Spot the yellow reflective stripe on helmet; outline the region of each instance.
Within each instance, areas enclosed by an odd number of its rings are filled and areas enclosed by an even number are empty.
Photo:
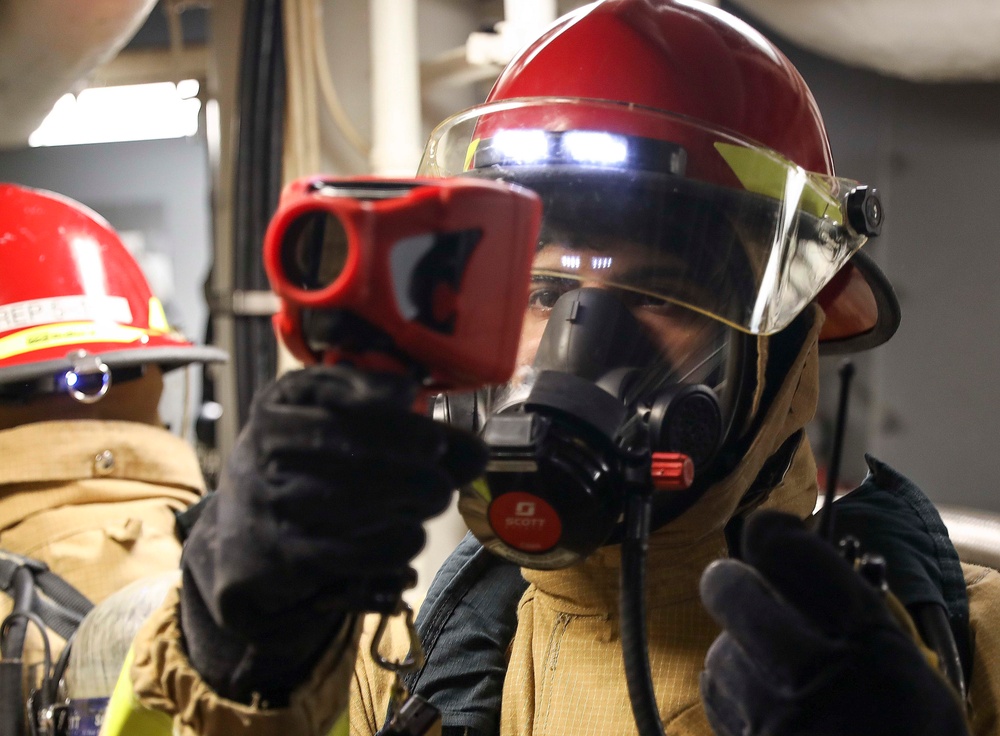
[[[123,343],[139,342],[153,333],[146,330],[114,323],[73,322],[69,323],[52,324],[29,328],[0,339],[0,359],[47,348],[73,345],[83,342],[100,342]]]
[[[135,696],[130,674],[134,653],[130,646],[106,710],[100,736],[172,736],[172,718],[165,713],[145,708]]]
[[[795,164],[778,157],[771,151],[717,142],[713,145],[732,170],[747,191],[767,196],[780,201],[787,199],[789,194],[795,194],[799,200],[795,204],[798,209],[820,218],[826,217],[838,224],[844,223],[841,202],[831,194],[823,191],[816,177]],[[792,182],[789,178],[804,178],[802,182]],[[801,188],[801,195],[795,192]]]
[[[148,322],[150,330],[160,332],[170,332],[171,329],[162,304],[159,299],[154,296],[149,299],[148,310],[149,317]]]
[[[471,141],[467,149],[466,155],[463,167],[463,171],[470,171],[473,160],[475,154],[481,141],[478,137]]]

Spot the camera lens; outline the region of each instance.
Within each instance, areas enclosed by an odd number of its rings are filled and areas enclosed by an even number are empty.
[[[331,285],[341,274],[346,264],[349,252],[348,235],[339,219],[325,211],[306,212],[297,218],[287,227],[282,240],[281,253],[282,267],[286,278],[294,285],[304,290],[321,290]]]

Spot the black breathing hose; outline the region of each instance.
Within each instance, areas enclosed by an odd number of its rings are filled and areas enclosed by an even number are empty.
[[[665,736],[657,704],[648,655],[645,603],[645,571],[651,511],[651,490],[645,489],[627,494],[624,523],[625,535],[622,546],[620,585],[620,607],[622,646],[627,687],[639,736]]]

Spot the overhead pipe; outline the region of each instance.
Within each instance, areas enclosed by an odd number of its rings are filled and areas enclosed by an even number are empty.
[[[102,64],[115,57],[139,29],[155,5],[157,0],[92,0],[68,3],[63,0],[0,0],[0,146],[23,146],[59,98]]]
[[[463,46],[448,51],[424,62],[421,67],[421,82],[426,87],[441,84],[461,85],[493,80],[521,48],[539,36],[559,16],[556,0],[505,0],[504,8],[505,18],[496,24],[493,32],[472,32]]]
[[[556,0],[504,0],[504,18],[502,30],[502,35],[506,36],[505,49],[508,54],[507,59],[513,58],[514,54],[534,39],[557,18],[558,12]]]
[[[821,2],[802,2],[798,0],[733,0],[734,4],[772,30],[796,44],[815,53],[848,65],[862,67],[882,74],[915,82],[979,82],[1000,80],[1000,4],[989,0],[954,0],[949,3],[905,0],[825,0]]]
[[[372,105],[372,141],[370,159],[371,173],[383,176],[413,176],[419,163],[423,139],[420,106],[419,56],[417,42],[417,0],[370,0],[371,83]]]

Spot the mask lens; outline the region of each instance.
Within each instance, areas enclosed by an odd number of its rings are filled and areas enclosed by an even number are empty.
[[[283,237],[281,251],[282,266],[286,279],[295,286],[306,291],[321,290],[330,286],[343,272],[348,258],[349,244],[347,232],[339,219],[329,213],[316,211],[303,214],[288,226]]]

